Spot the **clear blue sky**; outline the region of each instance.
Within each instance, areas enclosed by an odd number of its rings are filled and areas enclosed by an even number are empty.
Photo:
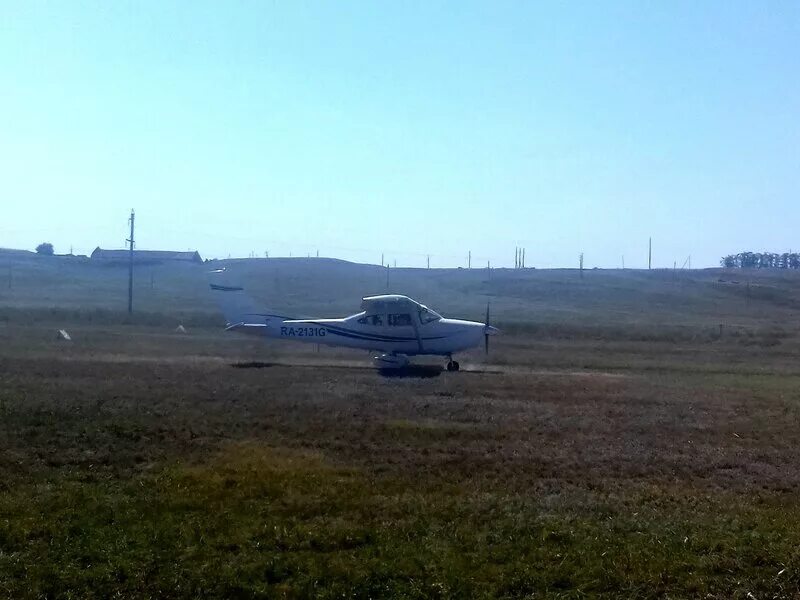
[[[691,254],[693,267],[716,265],[720,254],[746,249],[800,250],[800,3],[795,1],[575,2],[268,2],[25,2],[0,4],[0,246],[33,248],[40,241],[53,241],[57,251],[89,252],[96,246],[123,247],[129,208],[137,208],[138,248],[195,249],[210,257],[315,253],[377,263],[382,251],[399,265],[423,265],[429,253],[434,266],[461,265],[471,249],[475,264],[512,265],[515,245],[526,246],[529,266],[575,266],[582,250],[588,266],[646,266],[647,237],[654,236],[654,265],[667,267]]]

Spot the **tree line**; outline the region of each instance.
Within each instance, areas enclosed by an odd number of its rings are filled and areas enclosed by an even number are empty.
[[[751,268],[790,269],[796,269],[800,268],[800,253],[791,252],[782,254],[767,252],[741,252],[737,254],[724,256],[719,263],[726,268]]]

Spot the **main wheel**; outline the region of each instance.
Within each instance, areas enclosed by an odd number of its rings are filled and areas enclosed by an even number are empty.
[[[446,365],[447,372],[448,371],[452,371],[456,370],[455,364],[453,361],[449,361]]]
[[[456,361],[454,361],[453,364],[453,370],[455,371],[459,371],[460,367],[459,363]]]

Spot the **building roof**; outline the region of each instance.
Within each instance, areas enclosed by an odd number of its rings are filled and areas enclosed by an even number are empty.
[[[138,262],[147,261],[177,261],[202,262],[202,258],[197,251],[188,251],[184,252],[176,251],[146,250],[134,250],[134,261]],[[98,247],[91,254],[92,259],[120,261],[125,261],[129,260],[129,250],[110,250],[102,249]]]

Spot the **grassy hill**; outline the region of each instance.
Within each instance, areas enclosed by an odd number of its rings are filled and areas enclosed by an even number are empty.
[[[331,259],[277,258],[212,261],[202,265],[174,263],[137,267],[135,277],[135,308],[139,319],[216,323],[222,320],[207,287],[207,271],[226,266],[231,278],[245,285],[253,297],[270,307],[296,315],[338,316],[357,312],[361,296],[389,292],[406,294],[448,315],[479,319],[490,300],[495,321],[510,328],[537,328],[548,333],[600,333],[620,329],[644,334],[650,331],[694,332],[724,325],[731,329],[778,328],[786,332],[796,330],[795,317],[800,306],[800,274],[786,271],[730,271],[715,269],[686,271],[656,270],[586,270],[582,279],[577,270],[447,269],[391,269],[388,274],[386,268]],[[123,320],[127,304],[127,266],[119,264],[102,264],[86,258],[4,255],[0,256],[0,317],[13,320],[69,314],[71,318]]]

